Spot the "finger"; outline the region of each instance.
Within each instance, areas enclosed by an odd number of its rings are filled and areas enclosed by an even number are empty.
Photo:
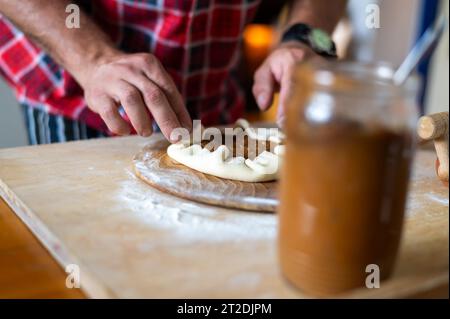
[[[152,133],[152,125],[150,117],[148,113],[141,94],[137,88],[131,84],[122,80],[118,82],[115,89],[117,96],[121,104],[124,108],[127,115],[131,123],[139,135],[146,137],[150,136]]]
[[[278,122],[284,122],[284,116],[286,112],[286,105],[293,91],[295,86],[295,82],[293,76],[293,68],[286,64],[282,69],[281,79],[280,84],[280,89],[279,102],[277,114]]]
[[[140,89],[145,103],[147,107],[150,111],[155,120],[158,124],[162,132],[167,139],[172,142],[177,142],[177,140],[171,140],[170,136],[172,131],[176,128],[182,127],[174,111],[171,107],[163,91],[152,81],[149,80],[145,82],[145,85]]]
[[[93,109],[99,110],[98,112],[110,131],[114,134],[119,135],[126,135],[130,134],[130,127],[128,123],[120,116],[117,105],[112,98],[105,95],[97,96],[92,98]]]
[[[276,122],[278,127],[281,129],[283,129],[285,128],[286,118],[284,113],[278,111],[277,118]]]
[[[164,93],[157,84],[152,81],[139,70],[129,66],[130,65],[124,66],[121,70],[123,78],[126,78],[128,82],[133,84],[137,88],[138,88],[143,99],[145,106],[150,112],[159,126],[162,132],[167,139],[173,142],[170,138],[170,135],[173,129],[181,127],[177,117],[167,99]]]
[[[161,64],[156,58],[154,58],[149,60],[145,60],[145,62],[142,66],[142,70],[147,78],[154,82],[163,91],[179,122],[185,129],[192,130],[192,121],[186,107],[182,97],[177,88],[175,84],[170,76]]]
[[[158,122],[158,120],[153,112],[153,107],[152,106],[154,97],[151,95],[157,93],[151,93],[156,90],[162,91],[158,85],[157,85],[144,74],[139,72],[138,74],[131,75],[127,78],[134,86],[138,88],[142,95],[147,108],[152,114],[156,121]],[[180,123],[173,108],[169,104],[168,106],[164,106],[168,111],[172,110],[177,124],[176,128],[181,127]],[[160,123],[158,123],[162,131],[164,131]],[[165,97],[167,99],[167,96],[163,93],[162,93]],[[168,115],[172,117],[172,114]],[[169,103],[167,100],[167,105]],[[170,131],[173,129],[171,127]],[[186,129],[190,130],[189,128]]]
[[[265,64],[259,68],[255,74],[254,79],[254,83],[252,91],[258,105],[261,110],[265,110],[269,108],[273,102],[273,97],[275,90],[276,83],[270,68],[269,64]]]

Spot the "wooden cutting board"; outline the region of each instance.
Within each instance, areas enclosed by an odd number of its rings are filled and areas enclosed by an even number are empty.
[[[166,140],[155,140],[144,147],[135,157],[133,161],[134,169],[137,176],[152,186],[162,191],[179,197],[198,202],[212,205],[245,210],[265,212],[275,212],[278,202],[276,195],[276,182],[256,183],[250,183],[231,180],[227,180],[198,172],[176,162],[167,155],[166,150],[169,144]]]
[[[202,298],[301,298],[308,297],[285,282],[278,268],[276,244],[277,222],[276,214],[264,214],[205,205],[163,193],[136,178],[132,166],[132,158],[150,142],[163,139],[158,134],[149,139],[133,137],[95,140],[63,144],[0,150],[0,194],[64,268],[67,264],[77,264],[81,271],[81,285],[86,294],[93,297],[111,297],[134,298],[143,297]],[[417,155],[408,203],[408,208],[404,234],[396,268],[392,278],[381,283],[381,289],[361,289],[348,292],[340,297],[403,297],[427,293],[441,287],[448,287],[449,230],[448,207],[448,191],[435,177],[434,168],[435,152],[420,151]]]

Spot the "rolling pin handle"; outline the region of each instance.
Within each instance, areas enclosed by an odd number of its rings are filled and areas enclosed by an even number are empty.
[[[434,143],[438,159],[440,164],[437,172],[440,179],[448,184],[449,178],[449,112],[442,112],[431,115],[420,117],[417,133],[425,141],[434,140]]]
[[[433,115],[424,116],[419,119],[418,134],[422,139],[427,141],[439,138],[446,135],[446,133],[448,137],[448,133],[449,113],[447,112],[440,112],[442,113],[431,114]]]

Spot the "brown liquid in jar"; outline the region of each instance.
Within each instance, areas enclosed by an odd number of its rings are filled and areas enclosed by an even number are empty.
[[[391,272],[397,252],[401,235],[410,170],[412,137],[406,132],[393,132],[383,128],[367,127],[348,121],[338,121],[321,128],[310,126],[296,130],[296,135],[288,134],[280,193],[279,255],[283,273],[287,279],[306,292],[315,295],[327,295],[339,293],[352,288],[366,286],[366,265],[375,264],[379,266],[381,279],[386,278]]]

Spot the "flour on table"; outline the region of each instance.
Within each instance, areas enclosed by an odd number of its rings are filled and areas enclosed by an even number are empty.
[[[120,205],[124,207],[144,224],[157,229],[170,231],[185,243],[195,241],[216,242],[250,240],[274,239],[276,235],[276,216],[272,214],[229,210],[197,203],[177,198],[160,192],[137,179],[131,171],[127,171],[128,178],[120,183],[117,199]]]
[[[449,199],[441,196],[437,194],[432,193],[428,193],[427,196],[430,200],[434,201],[446,206],[449,206]]]
[[[428,167],[428,169],[418,170],[414,170],[412,175],[406,210],[407,216],[411,216],[418,212],[424,211],[428,213],[430,202],[437,203],[444,206],[449,206],[448,189],[443,186],[437,178],[434,169],[434,157],[432,157],[423,162],[423,166]],[[435,188],[431,187],[434,183],[441,187]]]

